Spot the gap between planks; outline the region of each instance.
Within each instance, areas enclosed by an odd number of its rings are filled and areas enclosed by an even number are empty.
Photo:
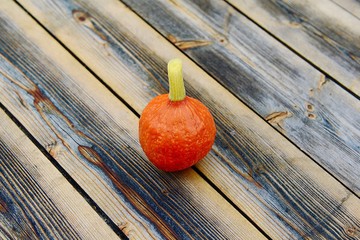
[[[1,110],[6,114],[8,118],[12,120],[12,121],[21,131],[48,160],[68,182],[84,199],[91,207],[104,221],[112,230],[116,235],[122,239],[127,240],[127,237],[111,219],[98,205],[96,202],[91,199],[91,198],[81,187],[71,176],[50,154],[44,147],[44,146],[39,143],[34,136],[31,135],[31,134],[11,112],[0,102],[0,114]]]
[[[359,100],[360,100],[360,95],[357,93],[353,91],[345,84],[335,78],[334,78],[333,74],[332,74],[325,70],[321,67],[318,64],[307,57],[300,51],[298,50],[289,43],[280,37],[275,33],[272,32],[257,21],[253,19],[250,15],[243,11],[238,7],[230,0],[224,0],[228,4],[236,11],[238,12],[245,17],[254,24],[265,32],[270,36],[283,45],[295,54],[306,62],[315,69],[324,75],[325,78],[335,83],[340,87],[350,94],[352,96]],[[341,7],[340,4],[339,7]]]
[[[312,4],[306,1],[286,1],[282,0],[278,2],[258,0],[254,1],[242,0],[224,0],[228,3],[251,21],[301,57],[310,64],[320,71],[329,76],[340,86],[359,99],[360,94],[359,71],[359,57],[358,53],[360,28],[359,29],[360,20],[355,12],[349,11],[349,5],[355,3],[350,1],[341,3],[341,0],[322,0]],[[349,35],[354,34],[352,38],[346,39],[344,43],[339,43],[336,38],[343,37],[335,30],[344,28]],[[316,41],[320,41],[324,45],[332,45],[328,53],[328,49],[315,49]],[[312,10],[318,10],[318,14],[324,14],[311,22],[308,20],[315,14],[310,12]],[[327,26],[322,25],[322,20],[329,22],[329,19],[334,19],[337,18],[338,26],[333,22]],[[289,12],[285,13],[281,12],[284,6],[285,11],[289,7]],[[311,30],[303,27],[310,23]],[[326,8],[333,9],[332,13],[327,12]],[[329,28],[324,33],[322,32],[325,27]],[[335,41],[331,35],[336,35]],[[353,46],[348,48],[350,44],[355,44]],[[350,27],[353,31],[347,31]],[[354,5],[360,6],[359,2]],[[301,4],[307,6],[302,8]],[[342,58],[340,61],[335,58]],[[295,12],[295,16],[290,15]],[[293,23],[291,18],[295,18]],[[357,65],[352,63],[357,61]],[[319,9],[311,9],[316,7]],[[320,36],[315,35],[320,34]]]
[[[41,198],[43,202],[38,202],[39,206],[21,210],[22,214],[30,214],[28,221],[33,225],[27,225],[27,220],[22,221],[23,225],[18,227],[28,229],[36,228],[40,232],[29,230],[27,238],[57,237],[62,236],[66,238],[70,236],[65,234],[71,234],[73,238],[81,238],[94,239],[102,237],[113,239],[117,236],[122,239],[126,239],[124,234],[112,225],[95,203],[89,205],[89,198],[79,188],[74,182],[58,164],[52,160],[48,153],[36,141],[7,109],[0,102],[0,115],[1,123],[0,132],[4,132],[1,136],[8,148],[14,152],[14,157],[16,157],[23,168],[18,170],[27,173],[31,180],[36,181],[36,184],[30,182],[36,191],[25,187],[23,190],[27,196],[37,195],[31,198],[34,199],[34,203],[28,202],[22,203],[29,206],[37,205],[37,199]],[[4,207],[4,215],[8,209],[15,220],[22,219],[18,213],[9,210],[17,208],[16,201],[11,209]],[[53,215],[43,215],[46,210],[42,211],[41,208],[49,208]],[[34,219],[38,213],[43,220],[42,226],[38,225],[40,220]],[[69,233],[58,231],[68,229]],[[18,181],[25,180],[20,175]],[[49,224],[46,219],[53,220]],[[96,229],[96,233],[90,231]],[[9,233],[16,230],[13,228]],[[3,159],[0,161],[7,161],[7,159]],[[22,194],[20,190],[17,194]],[[12,182],[11,177],[8,181]],[[35,211],[30,213],[31,209]],[[6,204],[5,200],[1,200]],[[56,226],[60,224],[64,226]],[[11,135],[8,131],[11,130]]]
[[[123,239],[128,239],[127,237],[107,215],[97,205],[76,182],[61,166],[43,147],[23,126],[0,102],[0,108],[7,112],[16,123],[23,131],[26,135],[30,137],[35,144],[44,152],[51,161],[59,170],[79,192],[89,203],[96,210],[100,216],[104,218],[105,222]],[[112,94],[128,108],[138,117],[141,115],[127,102],[113,89],[103,80],[90,68],[73,52],[64,44],[51,32],[40,22],[19,3],[15,0],[16,3],[52,37],[65,49],[88,71],[100,82],[108,89],[111,94]],[[258,226],[259,225],[255,222],[243,211],[223,192],[202,172],[195,166],[191,168],[200,176],[232,206],[250,222],[260,232],[268,239],[271,239],[266,232]]]
[[[195,224],[194,219],[201,222],[203,228],[198,230],[197,234],[202,234],[202,232],[208,231],[207,234],[223,234],[231,236],[248,237],[252,235],[257,238],[262,238],[262,235],[226,201],[212,188],[196,174],[192,171],[190,169],[181,173],[171,175],[162,173],[151,167],[147,161],[144,161],[143,154],[140,153],[139,146],[134,141],[136,133],[136,127],[132,124],[136,122],[135,117],[126,107],[114,100],[114,98],[95,78],[91,77],[92,75],[85,70],[81,71],[77,68],[69,65],[67,61],[74,63],[77,67],[82,66],[71,58],[65,50],[64,50],[55,43],[48,41],[48,44],[52,46],[56,46],[58,50],[55,54],[50,52],[54,50],[49,46],[41,44],[42,48],[48,48],[46,52],[46,56],[43,60],[47,61],[49,69],[54,63],[49,61],[47,54],[50,54],[53,61],[59,64],[58,68],[53,68],[54,72],[50,71],[44,71],[47,69],[39,69],[50,78],[41,79],[45,82],[52,79],[54,84],[59,84],[60,88],[65,87],[59,82],[54,80],[52,74],[58,73],[59,69],[63,70],[62,67],[63,67],[70,72],[64,70],[66,74],[71,74],[72,77],[77,77],[78,82],[75,83],[71,77],[65,78],[73,84],[71,90],[77,89],[81,85],[82,89],[78,94],[87,99],[76,99],[79,101],[83,101],[87,100],[92,103],[92,99],[89,100],[90,96],[96,96],[96,104],[91,105],[91,107],[95,107],[101,114],[99,120],[104,120],[104,117],[111,122],[109,124],[113,123],[113,128],[118,128],[120,127],[112,122],[116,119],[116,123],[119,124],[123,123],[125,129],[118,129],[121,130],[115,134],[121,133],[123,137],[127,137],[131,146],[128,146],[128,151],[135,151],[134,154],[137,158],[138,163],[143,165],[140,170],[148,170],[147,175],[148,174],[157,179],[146,179],[146,182],[153,181],[147,184],[150,186],[141,186],[134,189],[123,189],[127,186],[121,186],[121,182],[119,182],[121,174],[121,173],[117,166],[115,169],[119,171],[115,173],[111,172],[109,174],[115,184],[123,191],[132,193],[135,195],[129,194],[128,197],[134,197],[132,204],[137,205],[140,209],[144,208],[143,214],[149,218],[147,220],[143,219],[144,222],[140,221],[140,224],[134,220],[134,225],[140,225],[145,226],[151,222],[151,224],[157,224],[157,226],[151,226],[144,230],[143,231],[144,235],[151,233],[155,235],[159,234],[158,230],[170,235],[171,231],[170,227],[177,227],[172,224],[166,225],[165,221],[173,220],[178,221],[177,217],[183,220],[189,224],[189,226],[183,223],[187,227],[196,229],[190,224]],[[15,67],[13,74],[21,74],[16,77],[12,76],[15,79],[26,82],[17,84],[17,81],[12,79],[11,77],[4,82],[13,83],[15,88],[20,88],[16,90],[23,92],[25,91],[39,101],[39,102],[34,101],[35,106],[41,101],[47,103],[48,110],[52,110],[54,114],[53,117],[58,114],[60,118],[57,123],[60,125],[58,130],[64,131],[64,129],[71,131],[76,130],[76,126],[72,124],[68,118],[61,113],[50,99],[45,97],[37,86],[18,69]],[[174,195],[173,199],[165,197],[161,205],[157,205],[155,209],[151,209],[152,205],[147,205],[146,201],[158,201],[157,195],[151,196],[147,199],[142,199],[138,196],[135,191],[145,191],[145,195],[149,191],[143,188],[151,186],[151,187],[156,188],[163,184],[170,184],[164,181],[167,180],[172,179],[172,184],[178,188],[170,195]],[[16,113],[18,118],[27,128],[32,130],[32,135],[41,139],[41,131],[48,131],[42,129],[39,134],[34,127],[38,124],[31,124],[34,119],[38,120],[40,123],[44,120],[33,118],[30,112],[29,118],[22,116],[23,112],[19,112],[19,108],[25,107],[24,112],[28,112],[32,110],[26,108],[25,104],[32,105],[31,100],[27,103],[22,104],[19,106],[11,104],[13,97],[11,94],[4,94],[4,100],[11,108],[11,113]],[[179,209],[182,210],[181,216],[175,216],[174,213],[170,212],[172,215],[165,219],[161,219],[160,216],[156,216],[157,213],[152,211],[162,211],[166,206],[165,204],[177,203],[181,202],[186,207],[188,207],[188,201],[181,201],[184,197],[188,197],[187,200],[192,199],[191,204],[198,206],[190,208],[193,211],[185,218],[183,218],[185,211],[189,212],[189,209]],[[39,54],[38,49],[29,45],[30,39],[37,43],[52,39],[42,32],[39,26],[35,32],[36,27],[32,25],[32,31],[25,31],[28,35],[29,39],[23,39],[22,43],[22,47],[26,46],[32,49]],[[92,140],[80,131],[75,131],[71,137],[70,141],[74,140],[76,145],[78,145],[78,141],[84,144],[82,141],[87,140]],[[107,193],[107,199],[110,196],[120,202],[121,196],[118,196],[119,192],[114,191]],[[108,169],[108,166],[102,165],[102,161],[93,163],[103,167],[104,172],[113,169]],[[120,216],[122,217],[131,218],[138,213],[133,209],[128,209],[128,211],[134,211],[128,215],[130,216]],[[185,190],[185,186],[188,192],[184,194],[191,194],[188,196],[180,196],[177,191]],[[135,169],[130,169],[134,167],[129,165],[127,170],[130,170],[139,172],[139,165]],[[63,140],[57,131],[52,127],[52,129],[60,140],[63,141]],[[119,220],[119,216],[116,216],[116,213],[109,213],[109,209],[107,209],[109,214],[111,214],[115,219]],[[151,217],[151,213],[155,215],[157,221],[153,221],[148,217]],[[107,110],[111,112],[110,114],[98,106],[107,106]],[[73,114],[78,106],[75,104],[71,106],[67,105],[70,109],[74,106]],[[44,118],[47,112],[42,112],[40,109],[40,117]],[[63,91],[59,91],[63,94],[67,93],[69,89],[67,88]],[[77,139],[79,134],[86,139],[82,140]],[[170,208],[175,210],[173,211],[179,211],[176,207],[171,205]],[[20,21],[19,18],[11,18],[15,22]],[[211,225],[213,221],[217,222],[216,227],[212,226]],[[93,142],[96,146],[93,147],[99,147],[98,151],[102,150],[100,146]],[[65,154],[65,150],[61,155],[55,155],[60,158]],[[67,143],[63,142],[65,144],[65,148],[70,147]],[[71,165],[76,163],[75,159],[72,160]],[[137,181],[145,179],[131,178]],[[134,230],[128,230],[128,233],[134,233]],[[45,126],[50,123],[47,118]],[[26,25],[32,23],[31,22],[21,23]],[[18,10],[11,8],[9,12]],[[211,195],[213,201],[207,198]],[[3,62],[4,65],[11,63],[9,62]],[[31,87],[26,87],[27,83],[31,85]],[[224,214],[229,214],[225,217],[221,218]],[[164,224],[162,226],[167,229],[160,228],[161,224]],[[78,146],[80,147],[85,150],[85,146]],[[110,139],[112,140],[111,144],[114,144],[114,139]],[[39,106],[34,107],[39,111]],[[178,228],[183,228],[180,223]],[[103,209],[106,209],[107,207],[103,205]],[[40,35],[45,39],[39,38]],[[31,63],[38,67],[34,62]],[[113,162],[115,160],[111,157],[110,157]],[[34,61],[38,64],[41,64],[37,61]],[[74,120],[79,119],[80,117],[73,119]],[[103,160],[109,161],[109,158]],[[44,84],[42,81],[39,85]],[[121,150],[116,153],[120,154]],[[12,56],[10,52],[6,51],[8,53]],[[63,84],[67,84],[65,80]],[[2,90],[6,92],[6,88]],[[107,118],[111,117],[111,121]],[[66,136],[70,133],[66,132]],[[94,137],[102,137],[102,135]],[[170,231],[169,234],[165,231]],[[20,14],[23,18],[25,16]],[[35,88],[34,91],[30,89]],[[62,99],[55,99],[59,101]],[[91,125],[92,121],[88,123]],[[105,128],[108,126],[101,126]],[[60,159],[63,161],[67,159]],[[135,202],[136,199],[139,203]],[[29,51],[33,54],[33,51]],[[42,91],[46,91],[43,88]],[[90,91],[93,94],[89,94]],[[108,93],[103,95],[102,93]],[[98,124],[97,127],[101,127]],[[104,129],[106,132],[108,129]],[[88,146],[87,149],[91,149]],[[121,159],[125,161],[127,159]],[[170,237],[172,236],[168,235],[166,236]],[[51,95],[49,92],[46,93]],[[59,90],[55,88],[54,90]],[[87,107],[86,109],[90,111]],[[75,170],[79,171],[80,169]]]
[[[95,72],[82,60],[50,31],[40,22],[26,9],[16,0],[14,1],[30,16],[50,35],[80,63],[86,69],[100,82],[117,98],[127,107],[138,117],[140,117],[140,113],[137,111],[122,97],[105,81]],[[295,53],[309,64],[320,72],[324,74],[324,78],[327,78],[335,82],[339,85],[343,87],[352,95],[360,100],[360,97],[355,94],[347,89],[340,83],[333,79],[326,73],[321,69],[288,45],[276,36],[260,25],[240,10],[227,1],[229,5],[233,7],[235,11],[237,11],[243,15],[260,28]],[[272,121],[267,119],[270,115],[263,120],[282,135],[286,139],[290,142],[308,157],[313,160],[315,159],[311,155],[306,152],[291,139],[282,132],[277,130]],[[342,185],[353,194],[358,195],[354,191],[341,181],[341,179],[327,169],[318,162],[314,161],[317,165],[339,182]],[[240,99],[235,94],[230,93],[235,97],[241,102],[255,113],[259,118],[264,118],[259,114],[250,106],[247,103]],[[161,33],[145,19],[135,12],[134,12],[137,16],[145,21],[153,29],[160,34]],[[195,62],[194,62],[198,67],[211,76],[215,78],[212,74],[208,72],[203,68]],[[205,174],[201,174],[205,181],[214,186],[215,186],[208,178],[204,178]],[[199,44],[189,42],[189,44],[196,44],[196,46],[191,46],[194,47],[202,46],[205,44],[201,41],[199,46]],[[263,233],[263,230],[255,223],[251,221],[256,228]],[[248,220],[252,220],[237,207],[238,211],[240,211]],[[215,188],[221,195],[226,196],[219,188]],[[236,206],[229,198],[226,198],[231,205]],[[185,50],[180,46],[176,44],[180,51]],[[173,40],[164,38],[168,41],[173,44]],[[193,169],[200,174],[200,170],[196,168]],[[223,83],[219,83],[225,88],[227,87],[222,84]],[[127,7],[132,8],[125,3],[124,3]],[[286,112],[288,117],[288,115],[292,113]],[[189,56],[190,60],[192,58]]]
[[[78,61],[90,72],[114,95],[125,105],[137,116],[140,116],[139,110],[135,108],[130,104],[115,90],[114,86],[112,86],[106,81],[105,81],[81,59],[65,44],[45,26],[37,19],[23,6],[16,0],[14,1],[26,12],[45,30],[63,47]],[[321,162],[315,161],[315,158],[301,147],[292,139],[288,136],[282,131],[277,129],[278,123],[275,127],[272,122],[267,119],[270,115],[265,118],[260,114],[252,107],[232,92],[230,91],[231,94],[250,109],[258,116],[263,119],[268,124],[281,134],[281,135],[295,146],[308,157],[313,160],[320,167],[334,178],[341,184],[351,192],[358,196],[356,192],[343,182],[341,178],[321,164]],[[262,26],[256,22],[243,12],[239,9],[234,6],[230,1],[225,1],[234,9],[232,10],[237,11],[244,16],[249,20],[260,28],[269,35],[281,43],[308,63],[315,69],[323,74],[322,77],[327,80],[333,81],[340,86],[343,87],[343,85],[336,80],[332,78],[325,72],[316,65],[311,62],[306,58],[299,53],[289,45],[288,45],[275,35]],[[140,15],[134,11],[132,12],[142,19],[155,31],[161,34],[161,32],[153,26],[145,19]],[[197,66],[214,78],[216,77],[194,61]],[[360,97],[344,87],[347,92],[356,98],[360,100]],[[173,42],[170,37],[169,39],[164,38],[169,42],[173,44]],[[292,117],[290,112],[286,112],[288,117]],[[131,6],[123,2],[123,4],[130,8],[131,10]],[[181,51],[185,50],[179,46],[175,44]],[[184,52],[184,54],[188,56],[191,60],[193,58]],[[227,86],[219,82],[225,89]],[[201,41],[200,46],[205,45]],[[318,84],[324,84],[324,82],[320,83]],[[198,45],[194,46],[197,47]]]
[[[230,67],[233,72],[234,68],[230,63],[227,66],[221,65],[223,55],[230,52],[224,52],[216,46],[214,52],[220,52],[219,59],[211,63],[213,55],[202,55],[202,53],[208,51],[212,54],[210,48],[215,45],[218,40],[214,39],[213,43],[207,48],[194,48],[189,51],[182,52],[193,60],[212,76],[233,94],[250,108],[265,119],[275,112],[282,113],[289,113],[292,117],[272,125],[281,133],[298,146],[298,148],[304,152],[334,176],[355,193],[358,191],[358,181],[357,174],[351,166],[352,164],[357,163],[356,157],[360,155],[355,146],[359,135],[349,136],[353,132],[358,132],[351,119],[360,118],[359,114],[355,117],[352,113],[359,113],[356,109],[358,102],[353,99],[351,94],[333,82],[302,59],[298,57],[294,59],[295,54],[288,54],[292,51],[280,51],[286,56],[277,56],[285,59],[289,58],[301,66],[293,68],[292,67],[273,69],[271,65],[266,64],[270,71],[284,71],[291,77],[281,75],[272,79],[271,75],[259,76],[255,75],[260,79],[255,80],[251,76],[247,76],[249,81],[243,81],[237,85],[239,79],[235,79],[233,75],[222,75],[226,67]],[[158,19],[152,12],[147,10],[153,8],[146,5],[146,1],[142,2],[138,1],[124,0],[127,4],[138,16],[142,15],[146,22],[151,24],[154,28],[171,42],[173,43],[177,41],[174,35],[179,34],[179,40],[187,37],[181,37],[184,31],[184,36],[190,35],[194,32],[196,27],[203,28],[201,32],[194,33],[193,39],[200,39],[205,34],[205,39],[212,39],[211,35],[216,34],[216,25],[214,29],[204,23],[203,18],[206,18],[201,11],[196,12],[195,7],[184,1],[177,1],[171,6],[160,0],[153,3],[150,5],[157,5],[158,11],[169,12],[171,13]],[[325,88],[329,95],[336,93],[340,103],[343,98],[349,103],[344,104],[336,109],[335,104],[331,103],[331,99],[326,99]],[[191,30],[187,32],[187,28],[182,26],[190,23],[185,21],[186,17],[180,17],[173,13],[172,8],[176,8],[176,12],[182,12],[182,14],[187,14],[192,11],[188,16],[195,17],[190,22],[196,26],[190,26]],[[325,139],[336,139],[328,142],[329,146],[327,150],[322,149],[315,140],[318,133]],[[268,86],[268,82],[273,82],[275,79],[282,79],[288,81],[290,86],[296,89],[294,100],[292,94],[287,94],[282,88],[290,90],[288,85],[276,80],[274,85]],[[269,94],[260,91],[260,86],[253,87],[249,82],[260,82],[265,86],[272,88]],[[316,116],[313,105],[309,105],[308,101],[314,101],[316,105],[325,107],[322,112],[322,116]],[[297,126],[292,126],[300,120],[305,127],[303,132],[310,136],[306,137],[298,131],[295,131]],[[326,124],[327,121],[342,126],[346,126],[351,129],[343,130],[339,127],[334,130]],[[234,15],[235,9],[231,14],[222,4],[220,7],[226,9],[225,23],[227,26],[230,22],[229,15]],[[230,37],[227,31],[224,38],[220,38],[221,45],[229,45],[230,41],[225,39]],[[305,113],[301,111],[304,99],[311,108],[305,110],[306,118],[302,117]],[[340,167],[335,164],[335,159],[341,157],[345,165]],[[165,19],[171,19],[174,23],[169,27],[165,24],[160,23]],[[270,99],[278,95],[283,96],[275,103],[268,99]],[[300,89],[298,89],[298,82],[304,79],[308,79]],[[220,64],[220,71],[215,72],[213,64]],[[239,64],[229,56],[226,60],[233,64]],[[351,109],[345,114],[339,113],[339,109],[347,109]],[[265,61],[258,61],[259,66],[264,65],[269,60],[263,59]],[[232,28],[242,23],[238,18],[237,22],[233,24]],[[308,97],[303,89],[311,88]],[[250,71],[257,73],[260,67],[250,69]],[[265,39],[269,35],[261,33],[261,39]],[[316,125],[306,124],[310,118]],[[211,8],[215,1],[206,1]],[[256,100],[261,95],[267,96],[262,98],[263,102]],[[312,86],[312,80],[317,81],[317,86]],[[253,27],[252,30],[258,34],[261,32]],[[243,78],[241,71],[235,72],[242,77],[237,78]],[[210,20],[206,19],[209,23],[214,20],[210,16]],[[182,30],[174,30],[173,25]],[[267,78],[265,81],[261,81],[261,77]],[[173,31],[177,34],[167,35]],[[252,90],[254,94],[245,93]],[[261,55],[261,52],[256,52],[255,55]],[[248,60],[244,60],[247,64],[251,65]],[[210,62],[208,66],[202,62]],[[346,116],[343,119],[336,116]],[[337,170],[345,168],[344,172]],[[248,71],[245,67],[240,70]],[[292,114],[288,111],[296,112],[296,114]],[[324,119],[324,123],[321,123],[320,119]],[[317,95],[321,93],[322,99]],[[252,46],[254,49],[259,48],[256,46]],[[287,125],[287,130],[282,127]],[[228,31],[229,27],[223,27]],[[238,91],[232,91],[234,87]],[[294,70],[297,74],[292,74]],[[323,155],[318,155],[320,151]],[[243,47],[238,44],[237,47]],[[262,68],[267,72],[265,67]],[[291,80],[294,77],[295,81]],[[204,33],[209,32],[208,35]],[[197,49],[199,53],[197,56]],[[349,154],[351,151],[353,155]],[[285,46],[284,49],[288,50]],[[305,70],[308,74],[304,73]]]

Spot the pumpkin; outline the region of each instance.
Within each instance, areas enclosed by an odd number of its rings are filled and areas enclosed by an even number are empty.
[[[216,129],[213,117],[206,106],[196,99],[186,96],[182,73],[182,62],[178,59],[174,59],[168,62],[169,94],[163,94],[152,99],[144,109],[141,115],[139,123],[139,140],[142,148],[149,160],[159,169],[170,172],[182,170],[191,167],[208,154],[214,142],[216,133]]]

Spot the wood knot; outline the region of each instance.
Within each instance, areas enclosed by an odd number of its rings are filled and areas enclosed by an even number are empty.
[[[220,44],[223,45],[227,45],[228,44],[228,40],[224,37],[220,37],[217,39]]]
[[[313,120],[316,119],[316,115],[313,113],[308,113],[308,115],[307,115],[309,119]]]
[[[313,112],[315,108],[314,107],[312,104],[308,103],[306,106],[307,111],[309,112]]]
[[[105,46],[107,45],[107,38],[105,34],[103,29],[102,29],[94,18],[89,14],[85,12],[78,10],[73,10],[72,13],[75,20],[80,24],[91,30],[92,33],[94,38],[101,44]]]
[[[76,21],[82,23],[86,21],[90,16],[89,14],[80,10],[73,10],[72,13],[73,16]]]
[[[345,230],[346,235],[348,235],[350,237],[355,237],[359,235],[359,231],[356,227],[352,226],[348,227],[346,227]]]
[[[314,104],[313,106],[311,103],[306,103],[306,113],[308,118],[312,120],[316,119],[316,114],[312,112],[316,111],[315,110]]]

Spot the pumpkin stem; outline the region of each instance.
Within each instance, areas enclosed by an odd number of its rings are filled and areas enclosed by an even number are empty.
[[[168,68],[169,88],[169,97],[170,101],[182,101],[185,97],[186,95],[185,90],[182,73],[182,61],[179,59],[173,59],[168,62]]]

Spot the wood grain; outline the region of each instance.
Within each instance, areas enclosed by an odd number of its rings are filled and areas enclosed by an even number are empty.
[[[194,171],[190,169],[179,173],[169,174],[159,171],[147,161],[138,143],[138,118],[99,82],[11,0],[1,5],[0,22],[1,34],[0,39],[1,51],[0,100],[9,110],[49,152],[97,204],[119,227],[130,239],[264,239],[263,235],[257,230],[217,192]]]
[[[218,128],[216,143],[212,152],[196,166],[243,211],[268,234],[275,239],[312,238],[356,238],[358,234],[360,214],[358,208],[360,199],[347,190],[333,178],[240,102],[236,98],[166,41],[120,2],[108,0],[99,4],[82,1],[69,1],[65,4],[41,1],[23,2],[24,6],[90,68],[134,109],[140,113],[150,99],[157,94],[166,92],[167,87],[166,72],[166,62],[173,57],[180,57],[184,63],[186,85],[188,94],[203,101],[213,112]],[[297,57],[292,58],[299,66],[308,66],[303,61],[299,61]],[[154,1],[150,7],[156,8]],[[160,15],[166,11],[156,11]],[[317,72],[313,72],[314,76],[320,76]],[[270,119],[277,119],[274,114]],[[222,70],[226,73],[226,68]]]
[[[287,117],[278,122],[268,122],[280,131],[359,196],[360,192],[360,180],[358,176],[360,165],[360,105],[359,101],[276,41],[223,2],[205,1],[196,2],[178,1],[174,4],[164,1],[127,1],[125,2],[178,47],[186,50],[187,54],[235,95],[253,109],[266,120],[274,113],[287,112]],[[137,84],[125,83],[118,81],[107,81],[108,85],[114,89],[139,113],[149,99],[165,89],[166,79],[159,83],[160,75],[164,73],[163,69],[156,70],[154,64],[139,60],[140,55],[147,59],[147,55],[152,55],[151,51],[134,49],[128,36],[116,34],[111,28],[120,24],[115,21],[102,21],[106,16],[89,15],[86,11],[78,11],[74,3],[72,16],[65,12],[57,16],[43,13],[44,23],[55,35],[70,47],[77,43],[72,49],[96,72],[110,71],[106,75],[111,75],[110,79],[122,78],[136,79]],[[128,52],[120,52],[116,47],[117,41],[122,41],[124,45],[139,56],[132,60]],[[143,68],[135,66],[124,74],[114,68],[109,68],[115,64],[122,66],[147,64]],[[82,33],[87,34],[90,40],[81,42],[72,37],[77,31],[82,38]],[[96,62],[92,60],[101,50],[105,57],[104,62]],[[42,3],[34,3],[39,11],[36,15],[41,19]],[[142,80],[152,78],[160,87]],[[62,17],[66,21],[67,29],[62,22],[54,20]],[[126,58],[125,62],[117,61],[117,57]],[[146,93],[144,88],[150,88],[154,90]],[[135,91],[137,98],[129,96]],[[83,21],[79,21],[81,16],[85,16]],[[134,71],[140,74],[134,76]],[[91,56],[83,59],[85,55]],[[98,74],[105,79],[104,75]]]
[[[49,239],[53,238],[74,239],[98,239],[102,238],[113,239],[119,239],[116,235],[97,213],[88,204],[83,198],[67,181],[61,174],[51,163],[6,115],[1,109],[0,111],[0,189],[0,220],[1,224],[0,231],[2,239]]]
[[[359,0],[330,0],[345,10],[352,14],[359,19],[360,19],[360,4]]]
[[[189,48],[184,52],[189,56],[235,95],[249,106],[266,120],[273,114],[281,112],[288,113],[286,117],[280,122],[269,122],[298,146],[360,196],[360,179],[357,174],[360,167],[360,102],[297,56],[233,9],[223,2],[209,0],[205,1],[176,1],[176,5],[165,1],[138,1],[124,0],[127,4],[165,36],[173,42],[184,39],[204,39],[212,44],[205,47]],[[343,159],[340,163],[337,159]]]
[[[360,95],[360,19],[330,0],[308,1],[294,0],[290,1],[244,0],[227,0],[233,5],[261,26],[269,31],[305,58],[334,78],[359,97]]]

